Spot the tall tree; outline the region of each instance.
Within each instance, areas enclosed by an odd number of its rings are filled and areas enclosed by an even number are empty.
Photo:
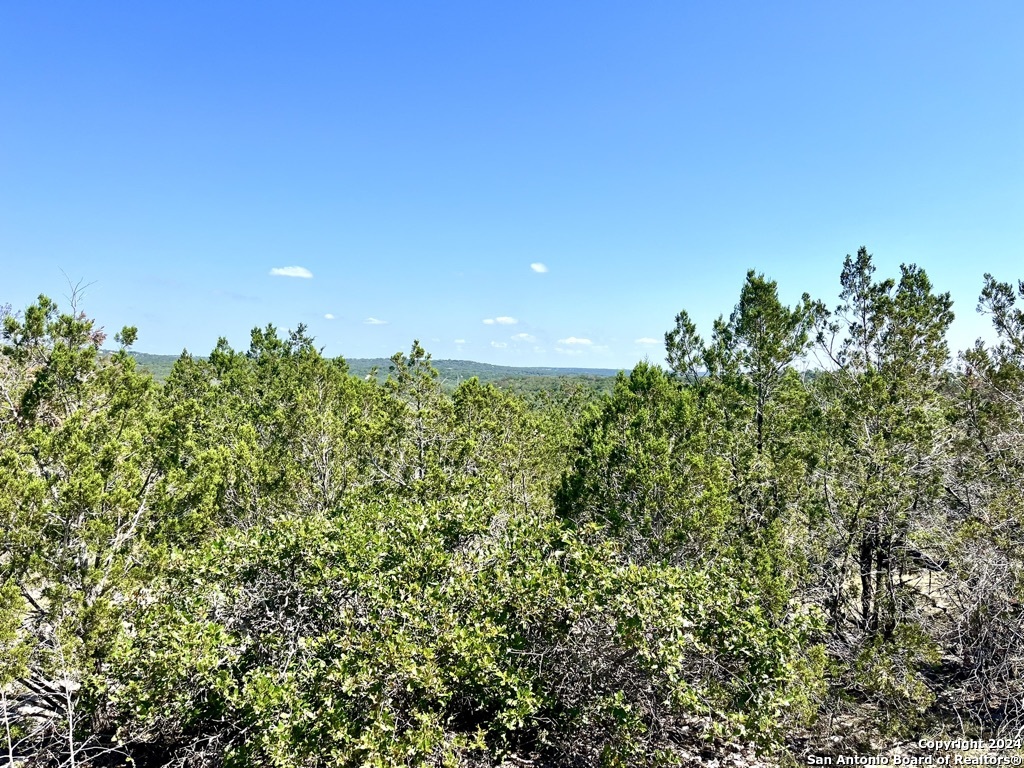
[[[787,370],[806,351],[813,322],[813,307],[806,293],[800,305],[790,308],[782,304],[778,297],[777,283],[749,270],[739,300],[727,323],[716,323],[710,346],[706,354],[709,373],[735,378],[738,388],[751,401],[756,435],[755,442],[757,453],[764,452],[767,428],[765,419],[781,387]]]
[[[957,577],[946,581],[941,596],[952,608],[943,636],[952,657],[962,661],[957,676],[948,683],[948,696],[959,716],[979,722],[996,733],[1015,734],[1024,726],[1024,512],[1024,312],[1017,303],[1024,299],[1024,280],[1013,286],[986,274],[978,306],[979,312],[989,315],[996,333],[995,344],[979,343],[961,355],[962,367],[954,381],[950,420],[954,428],[954,453],[946,478],[946,514],[943,519],[945,536],[937,537],[939,556],[935,558]]]
[[[915,265],[901,265],[899,279],[875,280],[873,259],[863,247],[855,257],[846,256],[841,276],[841,304],[832,312],[822,312],[818,319],[818,341],[832,367],[815,378],[812,389],[821,420],[815,474],[820,496],[810,546],[811,582],[832,622],[831,649],[843,671],[838,682],[843,691],[857,690],[877,707],[876,719],[887,728],[904,731],[915,726],[934,698],[922,672],[937,660],[939,645],[930,634],[925,608],[933,599],[920,575],[930,564],[924,548],[940,519],[949,440],[947,388],[949,354],[945,335],[953,318],[950,294],[934,292],[926,273]]]
[[[81,759],[112,749],[105,675],[106,660],[126,633],[122,612],[128,595],[144,580],[141,555],[153,526],[152,501],[160,473],[153,448],[156,420],[154,385],[150,377],[139,374],[126,347],[135,341],[136,329],[127,327],[114,337],[121,347],[113,355],[100,354],[106,334],[81,312],[63,313],[44,295],[19,318],[4,317],[0,353],[0,576],[0,591],[9,609],[18,611],[21,655],[15,690],[4,694],[4,718],[16,717],[24,748],[56,761]]]
[[[727,320],[720,316],[714,323],[710,340],[705,346],[685,310],[676,316],[676,327],[665,335],[669,367],[699,393],[700,413],[712,438],[714,454],[728,456],[732,469],[732,495],[743,527],[751,533],[764,529],[798,501],[805,463],[797,436],[800,428],[802,384],[794,366],[807,349],[817,307],[805,293],[798,305],[789,308],[779,300],[777,283],[750,269],[741,290],[739,301]]]

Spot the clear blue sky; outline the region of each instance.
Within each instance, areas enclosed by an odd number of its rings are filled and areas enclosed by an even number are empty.
[[[1024,2],[1012,2],[473,3],[7,2],[0,7],[0,300],[21,309],[42,291],[58,299],[68,291],[63,273],[89,283],[83,307],[111,331],[127,323],[140,326],[139,351],[207,353],[221,334],[243,349],[253,325],[306,323],[328,355],[389,356],[419,338],[433,355],[520,365],[630,366],[640,358],[662,359],[661,336],[686,307],[706,333],[712,319],[733,307],[748,267],[775,277],[788,303],[805,291],[834,305],[843,256],[866,244],[885,277],[902,262],[918,262],[957,302],[953,345],[968,345],[987,325],[973,311],[984,271],[1006,280],[1024,278]],[[302,267],[312,278],[271,275],[286,267]]]

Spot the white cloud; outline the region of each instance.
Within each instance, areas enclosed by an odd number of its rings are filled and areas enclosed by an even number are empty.
[[[364,324],[375,325],[381,325],[388,324],[388,321],[379,319],[372,317],[368,317],[364,322]]]
[[[335,316],[331,313],[326,313],[324,316],[325,319],[330,320],[334,320]]]
[[[590,339],[573,337],[568,337],[568,338],[559,340],[558,343],[568,345],[576,345],[589,346],[593,343]]]
[[[510,337],[514,340],[532,342],[536,340],[535,337],[530,334],[526,333],[520,333]]]
[[[583,351],[579,349],[569,349],[560,347],[556,347],[555,351],[561,354],[572,355],[580,355]]]
[[[455,339],[453,343],[461,345],[466,343],[465,339]]]
[[[493,325],[496,321],[492,318],[488,318],[483,320],[483,323],[487,325]]]
[[[536,262],[538,263],[531,263],[530,266],[533,271],[537,273],[547,273],[548,269],[546,265],[542,263]]]
[[[271,269],[269,274],[273,276],[277,276],[299,278],[304,278],[308,279],[313,277],[313,274],[306,268],[299,266],[288,266],[286,267],[276,267]]]
[[[513,325],[518,323],[518,320],[516,318],[507,316],[503,316],[495,318],[495,322],[499,324],[508,325]]]
[[[508,343],[502,342],[491,341],[490,343],[492,347],[501,349],[502,348],[506,348]]]
[[[648,345],[654,345],[660,343],[658,339],[647,337],[643,337],[635,340],[635,344]]]

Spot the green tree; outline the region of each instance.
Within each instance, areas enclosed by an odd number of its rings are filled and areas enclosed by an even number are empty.
[[[977,310],[990,316],[997,336],[994,345],[980,343],[961,355],[961,368],[952,388],[950,420],[954,428],[954,452],[945,477],[946,502],[941,535],[935,537],[929,562],[942,575],[940,598],[954,608],[940,628],[950,656],[962,661],[946,684],[948,699],[959,717],[978,723],[995,733],[1014,734],[1024,727],[1024,669],[1020,639],[1024,634],[1024,497],[1024,323],[1024,313],[1016,303],[1024,298],[1024,280],[1013,286],[986,274]]]
[[[579,528],[594,524],[602,535],[621,543],[623,555],[633,562],[683,562],[712,555],[729,515],[727,465],[708,451],[708,438],[697,415],[697,397],[692,391],[677,389],[659,369],[640,362],[627,377],[620,373],[614,393],[582,427],[582,441],[555,501],[561,514]]]
[[[835,368],[815,379],[815,393],[823,416],[817,468],[822,515],[816,528],[817,553],[812,557],[824,588],[825,607],[832,619],[835,657],[843,659],[842,685],[859,691],[883,711],[902,713],[883,718],[889,727],[906,729],[919,720],[932,698],[921,671],[937,660],[938,647],[929,634],[920,605],[929,599],[913,575],[922,569],[922,548],[939,517],[949,432],[943,392],[949,358],[945,335],[953,318],[949,294],[935,294],[923,269],[902,265],[900,279],[875,280],[872,258],[862,247],[855,258],[847,256],[842,273],[842,304],[832,313],[821,314],[818,339]]]
[[[808,349],[810,330],[820,309],[805,294],[799,304],[791,308],[780,303],[777,284],[752,270],[748,272],[739,299],[728,320],[721,316],[714,322],[710,342],[705,346],[685,311],[676,316],[676,328],[666,335],[668,360],[677,378],[697,396],[695,411],[706,435],[702,449],[705,462],[727,458],[730,537],[728,546],[737,548],[738,557],[750,564],[766,609],[782,617],[803,568],[797,522],[803,517],[811,491],[809,468],[814,460],[808,449],[811,425],[805,381],[794,367]]]
[[[802,382],[792,366],[808,350],[810,330],[818,309],[805,294],[800,304],[790,309],[779,301],[777,284],[752,270],[747,273],[740,297],[728,320],[720,316],[714,324],[710,342],[705,346],[685,311],[676,316],[676,328],[665,335],[669,367],[698,391],[709,432],[716,433],[717,452],[729,456],[733,475],[733,497],[745,526],[752,532],[767,527],[778,516],[794,505],[800,496],[792,481],[805,475],[797,434],[802,413]]]
[[[123,607],[127,598],[145,577],[140,564],[144,543],[153,526],[152,499],[160,474],[153,447],[156,420],[154,384],[150,378],[139,374],[125,347],[136,339],[135,328],[125,328],[115,337],[122,347],[112,355],[100,355],[105,334],[81,313],[61,313],[55,303],[43,296],[19,318],[9,314],[4,318],[0,358],[0,488],[0,587],[6,608],[14,612],[16,654],[0,660],[4,670],[4,713],[7,727],[13,714],[21,752],[73,763],[113,748],[105,673],[106,660],[124,638]]]

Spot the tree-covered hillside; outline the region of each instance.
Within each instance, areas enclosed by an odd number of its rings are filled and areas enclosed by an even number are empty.
[[[618,370],[610,369],[559,367],[524,367],[502,366],[463,360],[432,360],[433,367],[437,370],[441,384],[445,389],[453,389],[470,378],[476,378],[482,383],[490,383],[502,389],[509,389],[521,393],[556,390],[565,386],[577,385],[601,393],[610,393]],[[142,371],[150,373],[158,381],[163,382],[170,374],[179,357],[171,355],[159,355],[130,351]],[[393,365],[392,360],[385,358],[345,358],[350,374],[361,377],[374,376],[382,381],[386,379]]]
[[[614,378],[606,396],[580,386],[498,388],[451,361],[436,365],[419,343],[378,365],[379,379],[350,361],[324,358],[306,332],[256,328],[245,351],[221,341],[207,357],[181,356],[158,381],[133,354],[134,327],[116,334],[112,353],[94,321],[43,298],[21,312],[4,312],[0,372],[0,762],[29,766],[682,766],[713,759],[806,763],[807,754],[851,754],[936,735],[1020,739],[1024,733],[1024,372],[1024,287],[984,276],[978,309],[991,316],[999,342],[953,355],[945,343],[953,305],[916,265],[880,278],[863,248],[842,265],[837,299],[782,305],[775,282],[751,270],[731,307],[703,337],[684,310],[666,335],[667,371],[644,363]],[[805,361],[813,353],[826,363],[808,376]]]

